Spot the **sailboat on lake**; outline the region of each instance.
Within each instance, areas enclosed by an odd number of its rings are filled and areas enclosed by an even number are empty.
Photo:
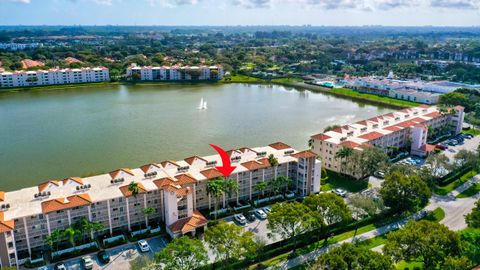
[[[207,108],[207,103],[208,102],[204,101],[203,96],[200,101],[200,103],[198,107],[198,110],[206,110]]]

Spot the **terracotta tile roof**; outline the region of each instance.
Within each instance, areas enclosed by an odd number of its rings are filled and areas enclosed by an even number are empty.
[[[292,147],[282,142],[274,142],[276,143],[269,144],[269,146],[277,150],[282,150],[287,149]]]
[[[418,123],[423,123],[427,121],[427,120],[420,117],[417,117],[410,120]]]
[[[396,131],[402,130],[403,128],[396,126],[390,126],[386,127],[383,129],[395,132]]]
[[[4,213],[2,212],[0,212],[0,233],[2,233],[10,231],[14,229],[15,229],[15,224],[14,220],[4,220]]]
[[[351,149],[358,147],[360,144],[350,141],[344,141],[339,144],[341,145],[349,148],[353,148]]]
[[[252,161],[248,161],[240,164],[248,170],[254,170],[266,168],[271,166],[270,165],[267,160],[266,164],[265,162],[264,162],[253,160]]]
[[[339,133],[342,133],[342,128],[340,127],[336,128],[333,129],[329,131],[331,131]]]
[[[181,189],[181,186],[179,185],[171,184],[167,184],[169,185],[165,185],[161,188],[165,191],[168,192],[175,192],[180,189]]]
[[[153,166],[157,168],[159,168],[161,167],[156,164],[152,163],[150,164],[146,164],[140,167],[141,170],[145,173],[147,173],[150,167]]]
[[[24,69],[38,66],[43,66],[46,65],[42,62],[40,61],[37,61],[29,59],[25,59],[21,61],[22,65],[22,69],[23,67]]]
[[[362,126],[367,126],[367,121],[365,120],[361,120],[363,121],[359,121],[355,124],[364,125]]]
[[[317,155],[313,152],[309,150],[305,150],[291,155],[292,157],[297,158],[315,158]]]
[[[411,120],[407,120],[409,121],[405,121],[397,124],[399,126],[406,128],[414,126],[417,124],[418,124],[418,122]]]
[[[187,188],[183,188],[176,190],[176,195],[179,196],[183,196],[181,197],[188,195],[190,192],[191,194],[191,188],[189,187],[185,187]]]
[[[360,136],[358,137],[364,139],[371,141],[369,140],[374,140],[379,138],[383,136],[384,136],[384,134],[374,131]]]
[[[242,154],[243,153],[239,150],[234,149],[226,151],[227,154],[230,158],[234,152],[238,154]]]
[[[120,190],[125,197],[130,197],[132,196],[132,192],[129,189],[129,185],[125,185],[118,188],[120,189]],[[144,187],[142,183],[137,183],[139,188],[138,194],[142,194],[147,192],[146,188]]]
[[[442,116],[442,114],[436,111],[423,115],[425,116],[433,118],[436,118]]]
[[[458,105],[454,107],[454,109],[459,110],[464,110],[465,108],[465,107]]]
[[[123,168],[116,170],[109,173],[109,174],[113,180],[114,179],[115,179],[121,171],[122,171],[133,176],[134,176],[133,172],[130,169],[126,168]]]
[[[180,167],[176,162],[172,161],[168,160],[170,161],[164,161],[160,163],[163,168],[164,168],[168,165],[170,164],[176,166],[176,167]]]
[[[241,147],[243,148],[239,148],[238,150],[243,153],[244,153],[248,151],[250,151],[256,153],[256,151],[250,148],[246,147]]]
[[[75,63],[81,63],[83,62],[73,57],[68,57],[64,59],[66,62],[70,64]]]
[[[434,151],[435,147],[435,145],[427,144],[423,145],[420,149],[422,151],[426,152],[430,152]]]
[[[90,204],[93,202],[92,201],[89,195],[85,193],[86,194],[79,194],[70,196],[66,198],[60,198],[54,199],[47,201],[42,202],[41,204],[43,213],[48,213],[52,212],[81,206]]]
[[[178,180],[178,184],[184,186],[182,185],[189,184],[195,184],[197,181],[194,177],[189,174],[179,174],[181,175],[176,175],[175,178],[176,179]]]
[[[209,168],[211,169],[204,170],[200,172],[203,175],[208,179],[211,179],[219,177],[223,177],[223,174],[218,171],[218,170],[214,168]]]
[[[169,177],[163,177],[165,178],[158,179],[153,181],[153,183],[159,188],[163,188],[161,187],[166,186],[172,184],[176,185],[177,180]]]
[[[69,181],[73,181],[81,185],[85,184],[84,183],[82,178],[78,177],[68,177],[70,178],[66,178],[62,180],[64,185]]]
[[[40,193],[41,192],[45,191],[50,184],[52,184],[56,186],[59,186],[59,182],[61,181],[55,180],[52,180],[45,182],[38,185],[38,189]]]
[[[208,221],[200,212],[196,211],[194,211],[192,216],[190,217],[179,220],[169,226],[170,231],[171,231],[175,234],[180,233],[185,234],[196,229],[196,228],[203,227],[207,225]]]
[[[192,165],[195,159],[199,159],[204,161],[206,162],[208,161],[203,158],[198,156],[191,156],[193,157],[189,157],[185,159],[184,160],[190,165]]]
[[[5,200],[5,192],[1,191],[0,192],[0,202],[6,201]]]
[[[425,104],[423,104],[417,107],[421,108],[430,108],[430,106]]]
[[[388,113],[381,116],[384,117],[389,117],[393,118],[394,116],[394,114],[392,113]]]
[[[331,137],[322,133],[320,134],[318,134],[311,136],[312,139],[319,140],[323,141],[331,138]]]

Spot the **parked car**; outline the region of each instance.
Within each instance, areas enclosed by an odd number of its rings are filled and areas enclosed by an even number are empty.
[[[267,215],[271,212],[271,208],[267,207],[264,207],[263,210]]]
[[[261,209],[256,209],[254,212],[257,218],[263,220],[267,218],[267,214]]]
[[[337,189],[333,189],[332,192],[337,195],[343,197],[345,197],[347,193],[347,191],[343,189],[339,188],[335,188]]]
[[[139,247],[142,252],[148,252],[150,251],[150,247],[147,241],[145,240],[139,240],[137,243]]]
[[[83,256],[81,259],[84,269],[93,269],[93,261],[91,257],[92,256]]]
[[[457,152],[453,149],[448,149],[449,152],[453,153]]]
[[[105,250],[102,250],[97,253],[98,260],[99,259],[102,263],[106,263],[105,264],[110,262],[110,257]]]
[[[382,171],[376,171],[374,174],[374,176],[378,177],[376,178],[384,179],[385,177],[385,173]]]
[[[245,218],[246,218],[248,222],[254,222],[256,219],[255,215],[253,211],[248,211],[250,212],[245,213]]]
[[[48,270],[48,267],[46,266],[42,266],[38,268],[36,269],[38,270]]]
[[[67,270],[67,268],[64,263],[57,263],[56,265],[55,263],[54,269],[57,270]]]
[[[234,222],[235,220],[238,224],[242,225],[246,225],[246,221],[247,223],[245,216],[242,214],[235,214],[234,217]]]
[[[441,150],[445,150],[448,149],[448,146],[442,144],[438,144],[434,147]]]
[[[291,191],[290,191],[286,193],[285,196],[287,199],[291,199],[295,197],[295,193]]]

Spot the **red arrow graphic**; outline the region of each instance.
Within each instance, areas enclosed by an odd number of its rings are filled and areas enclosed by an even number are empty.
[[[209,145],[214,148],[219,154],[222,160],[222,166],[216,166],[216,169],[222,173],[225,177],[227,177],[233,172],[236,167],[235,166],[231,166],[231,162],[230,158],[226,152],[221,148],[215,145],[211,144]]]

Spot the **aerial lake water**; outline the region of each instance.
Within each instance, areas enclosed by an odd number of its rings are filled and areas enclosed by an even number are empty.
[[[123,167],[137,167],[146,163],[181,159],[194,155],[207,155],[215,153],[209,144],[213,143],[226,149],[267,145],[272,142],[281,141],[299,149],[306,149],[309,136],[320,132],[328,125],[343,124],[366,118],[393,110],[388,108],[376,106],[323,94],[271,85],[223,84],[171,85],[134,85],[97,86],[72,90],[57,90],[0,94],[0,192],[31,186],[47,180],[105,172]],[[208,110],[197,110],[202,97],[207,102]]]

